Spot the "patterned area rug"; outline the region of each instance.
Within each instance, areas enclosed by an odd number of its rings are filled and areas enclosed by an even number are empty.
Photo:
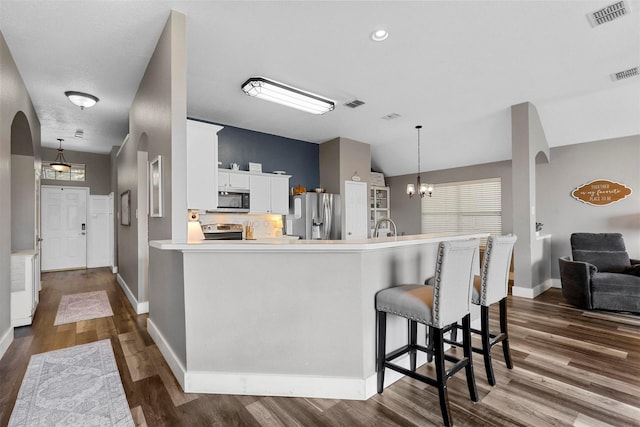
[[[67,295],[62,296],[54,324],[57,325],[76,322],[78,321],[104,317],[112,316],[113,314],[106,292],[107,291],[97,291]]]
[[[30,359],[8,426],[133,426],[134,424],[118,371],[110,341],[103,340],[96,342],[34,355]]]

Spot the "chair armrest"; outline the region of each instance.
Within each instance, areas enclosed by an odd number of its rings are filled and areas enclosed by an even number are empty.
[[[633,265],[638,264],[640,264],[640,260],[636,259],[630,259],[630,263]]]
[[[562,292],[565,299],[571,304],[581,308],[593,309],[591,297],[591,276],[598,271],[594,265],[586,262],[577,261],[573,261],[568,257],[560,257],[559,262],[560,275],[562,286]]]

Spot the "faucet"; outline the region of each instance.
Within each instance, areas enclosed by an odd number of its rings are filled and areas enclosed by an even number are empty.
[[[392,231],[387,233],[387,236],[397,236],[397,230],[396,225],[392,219],[384,217],[386,218],[380,218],[376,223],[374,228],[373,237],[379,237],[379,229],[381,224],[385,222],[389,222],[392,227]]]

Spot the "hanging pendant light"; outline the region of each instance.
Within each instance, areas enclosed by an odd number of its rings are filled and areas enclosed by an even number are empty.
[[[62,138],[58,138],[59,144],[58,153],[56,159],[50,163],[50,167],[57,172],[67,172],[71,170],[71,166],[66,160],[64,156],[63,151],[61,144],[63,140]]]
[[[416,187],[421,199],[426,195],[432,198],[433,186],[429,184],[421,182],[420,156],[420,130],[422,126],[417,124],[416,128],[418,136],[417,135],[418,147],[418,166],[417,185],[412,183],[407,184],[406,191],[407,195],[411,198],[416,192]]]

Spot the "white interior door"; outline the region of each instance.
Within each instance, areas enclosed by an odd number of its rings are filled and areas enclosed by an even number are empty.
[[[82,268],[86,268],[87,264],[86,230],[87,218],[87,201],[89,193],[89,188],[72,187],[42,186],[41,194],[42,252],[41,267],[43,271]]]
[[[87,268],[111,266],[111,241],[113,237],[112,228],[112,207],[110,204],[112,199],[108,196],[96,195],[89,195],[89,213],[87,227]]]
[[[367,184],[362,182],[345,181],[345,198],[344,205],[345,219],[344,238],[348,240],[353,239],[366,239],[368,235],[367,231],[368,225],[368,211],[367,188]]]

